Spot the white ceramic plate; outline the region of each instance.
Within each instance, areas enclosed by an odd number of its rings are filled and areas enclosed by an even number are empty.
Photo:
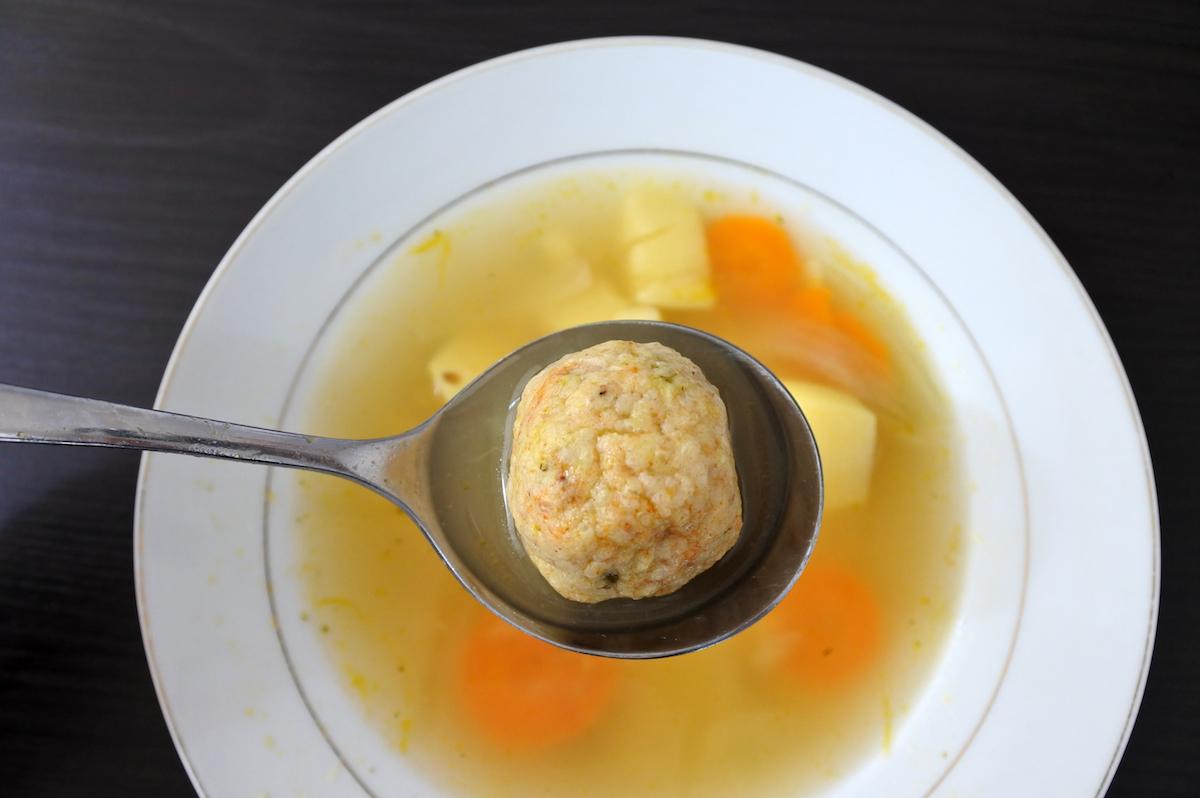
[[[288,426],[289,397],[328,317],[386,251],[437,210],[492,183],[589,163],[666,162],[761,185],[873,266],[887,289],[906,306],[954,403],[970,485],[968,557],[961,613],[932,681],[902,720],[891,747],[830,788],[837,796],[1092,796],[1104,791],[1120,758],[1141,696],[1153,638],[1158,594],[1158,529],[1152,473],[1139,417],[1120,363],[1094,309],[1061,255],[1023,208],[982,168],[934,130],[880,97],[814,67],[758,51],[700,41],[636,38],[569,43],[518,53],[450,75],[389,105],[353,128],[298,172],[252,221],[221,263],[190,316],[165,375],[157,407],[267,426]],[[135,527],[139,608],[151,671],[177,747],[198,790],[205,795],[423,795],[433,790],[361,720],[308,629],[292,621],[299,588],[288,575],[289,537],[267,513],[267,469],[152,454],[143,459]],[[292,501],[285,489],[271,504]]]

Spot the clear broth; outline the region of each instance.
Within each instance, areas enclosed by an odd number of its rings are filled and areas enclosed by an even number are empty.
[[[870,496],[865,505],[826,513],[812,567],[831,562],[866,584],[880,612],[880,645],[867,668],[845,680],[805,680],[777,664],[782,628],[775,614],[736,638],[700,653],[665,660],[616,663],[618,686],[601,719],[585,733],[554,746],[530,750],[510,746],[483,731],[463,707],[457,666],[465,634],[486,613],[457,584],[402,512],[382,499],[344,481],[310,475],[288,476],[300,481],[301,510],[294,522],[304,556],[299,569],[310,605],[307,616],[323,633],[328,652],[369,720],[396,750],[448,794],[491,796],[799,796],[821,791],[871,754],[889,751],[893,735],[935,665],[954,618],[961,574],[961,497],[950,411],[902,309],[881,290],[871,273],[798,219],[780,219],[843,307],[851,308],[890,350],[893,367],[887,385],[859,384],[855,392],[878,413],[878,443]],[[465,213],[450,211],[396,253],[342,313],[303,420],[304,430],[352,438],[386,435],[415,425],[437,410],[426,362],[448,334],[480,325],[517,337],[533,335],[527,320],[555,299],[538,281],[539,251],[548,235],[566,234],[597,273],[618,286],[622,245],[616,233],[620,198],[629,187],[648,180],[693,199],[708,218],[732,211],[776,215],[755,191],[664,171],[584,171],[513,190],[495,189],[487,204]],[[711,311],[664,312],[664,319],[711,330],[740,344],[784,376],[830,381],[831,371],[816,372],[747,319],[728,314],[720,304]]]

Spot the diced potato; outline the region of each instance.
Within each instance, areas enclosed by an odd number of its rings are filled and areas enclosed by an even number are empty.
[[[555,302],[576,294],[590,287],[593,281],[590,265],[578,252],[575,242],[567,232],[553,229],[544,232],[539,240],[543,264],[533,284],[526,287],[526,294],[532,292],[540,302]]]
[[[547,308],[544,316],[547,333],[579,325],[603,321],[643,319],[648,320],[661,320],[661,314],[656,307],[633,304],[608,285],[597,283],[590,288],[561,303]]]
[[[622,215],[622,236],[628,247],[626,267],[635,300],[640,304],[679,309],[711,307],[717,299],[711,279],[703,223],[697,208],[684,200],[660,188],[646,186],[631,192],[625,197]]]
[[[827,511],[862,503],[868,496],[875,455],[877,424],[876,415],[855,397],[831,387],[802,381],[784,380],[784,384],[802,409],[813,431],[819,449],[824,477],[824,504]]]
[[[428,365],[434,393],[441,400],[448,401],[475,378],[496,362],[514,350],[538,336],[538,331],[524,325],[496,324],[467,329],[448,339],[432,356]]]
[[[516,268],[508,267],[499,275],[501,280],[497,285],[509,288],[503,297],[506,307],[514,316],[539,315],[545,307],[553,306],[589,288],[594,283],[590,264],[579,252],[574,239],[569,232],[561,228],[552,227],[533,231],[523,236],[517,263],[525,266]],[[519,290],[513,290],[513,282],[519,273],[525,276],[520,281]]]

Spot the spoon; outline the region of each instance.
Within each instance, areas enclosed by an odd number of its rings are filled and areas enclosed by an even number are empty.
[[[814,438],[805,419],[785,387],[760,363],[726,341],[687,327],[659,322],[623,321],[580,326],[536,340],[500,360],[421,425],[397,436],[365,440],[345,440],[282,432],[0,384],[0,441],[103,446],[189,454],[313,470],[352,479],[394,502],[412,518],[462,585],[495,614],[533,636],[570,650],[609,657],[638,659],[677,655],[710,646],[750,626],[778,603],[800,574],[814,546],[822,505],[821,467]],[[512,414],[525,383],[542,368],[566,354],[613,339],[663,343],[694,361],[719,391],[728,409],[732,444],[742,492],[744,528],[736,544],[719,562],[671,595],[637,600],[613,599],[595,604],[576,603],[556,594],[525,555],[507,514],[503,486]]]

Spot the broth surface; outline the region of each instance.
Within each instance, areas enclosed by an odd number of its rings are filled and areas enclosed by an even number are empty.
[[[735,638],[699,653],[657,661],[603,662],[603,696],[590,681],[586,725],[553,733],[490,726],[464,681],[480,628],[499,623],[463,591],[402,511],[370,492],[335,478],[287,472],[301,487],[301,510],[294,522],[304,556],[298,568],[310,605],[306,613],[369,722],[440,789],[457,796],[799,796],[818,792],[870,755],[886,751],[935,664],[955,617],[961,571],[962,505],[951,414],[902,309],[880,289],[872,273],[798,218],[783,218],[754,190],[664,171],[585,170],[511,190],[499,186],[478,208],[445,214],[391,254],[340,314],[301,416],[303,430],[348,438],[383,436],[415,426],[439,408],[426,364],[449,335],[479,328],[516,345],[541,333],[530,321],[561,300],[562,287],[539,276],[545,253],[567,242],[600,279],[621,290],[620,201],[629,188],[649,182],[695,203],[708,220],[733,212],[772,217],[784,225],[810,269],[888,353],[886,375],[860,379],[836,355],[816,357],[806,339],[724,304],[702,311],[663,311],[663,318],[712,331],[747,349],[783,377],[840,385],[866,403],[878,417],[876,460],[865,505],[826,512],[813,560],[791,595],[765,620]],[[529,713],[536,724],[538,684],[495,674],[496,689],[530,697]],[[825,608],[825,627],[813,627],[814,608]]]

